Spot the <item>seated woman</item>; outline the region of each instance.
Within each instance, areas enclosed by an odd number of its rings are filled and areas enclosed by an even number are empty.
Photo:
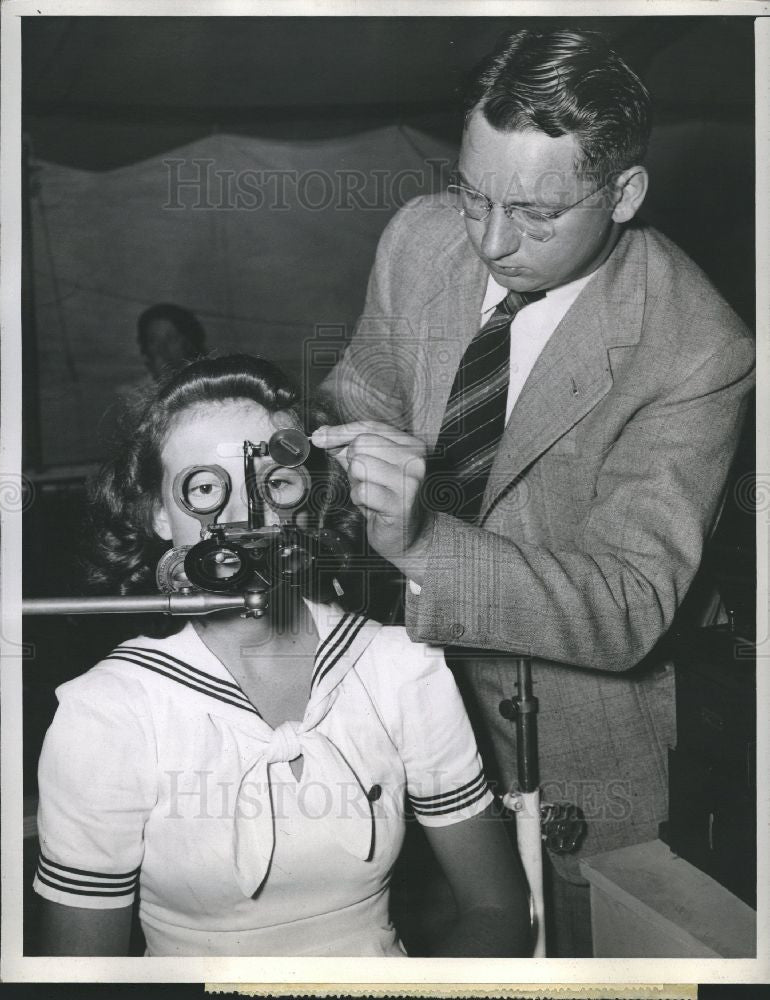
[[[529,917],[524,872],[495,813],[462,701],[439,650],[411,643],[402,628],[382,626],[359,614],[344,611],[319,582],[307,592],[291,585],[275,589],[261,618],[229,610],[184,621],[174,634],[126,641],[94,668],[58,688],[59,707],[45,740],[39,768],[41,854],[34,887],[44,899],[44,954],[126,955],[135,892],[149,956],[300,956],[404,955],[388,913],[389,878],[404,837],[407,798],[449,880],[456,902],[457,917],[439,952],[448,955],[521,956],[529,951]],[[245,523],[253,484],[244,482],[243,442],[268,442],[277,429],[291,427],[308,434],[329,415],[304,412],[294,388],[272,364],[244,355],[196,361],[161,383],[131,429],[122,452],[103,471],[95,495],[95,526],[102,548],[100,579],[116,594],[151,592],[156,563],[166,549],[199,543],[202,523],[189,513],[225,503],[216,523]],[[296,517],[299,527],[349,533],[351,520],[361,520],[349,503],[339,508],[338,464],[313,448],[307,464],[332,485]],[[188,507],[179,503],[180,483],[198,498]],[[255,476],[272,459],[256,451]],[[265,503],[264,522],[275,523],[278,515]],[[188,469],[218,466],[218,475]],[[270,484],[279,496],[284,485],[274,478]],[[232,487],[222,493],[223,469]]]

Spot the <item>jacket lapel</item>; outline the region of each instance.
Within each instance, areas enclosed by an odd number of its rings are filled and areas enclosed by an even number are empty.
[[[608,347],[637,343],[641,333],[646,270],[642,236],[627,231],[610,257],[585,287],[554,332],[537,361],[515,405],[502,437],[490,474],[481,513],[482,519],[512,482],[537,458],[579,421],[608,393],[613,381],[608,356]]]

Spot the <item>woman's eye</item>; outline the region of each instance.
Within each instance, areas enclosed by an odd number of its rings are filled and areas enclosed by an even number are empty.
[[[283,468],[268,476],[264,486],[265,499],[286,508],[300,505],[305,497],[306,487],[306,480],[299,471],[288,468]]]
[[[192,474],[185,484],[185,493],[186,501],[193,510],[208,511],[214,509],[224,500],[225,492],[225,486],[218,478],[205,471],[201,471]]]
[[[191,496],[199,496],[208,498],[222,493],[222,487],[220,483],[216,482],[205,482],[191,485],[188,491]]]

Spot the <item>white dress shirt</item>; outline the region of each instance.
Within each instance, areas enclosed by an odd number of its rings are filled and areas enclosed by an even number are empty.
[[[547,291],[545,297],[528,305],[517,313],[512,320],[511,333],[510,376],[506,408],[506,424],[528,377],[546,344],[568,310],[595,272],[564,285]],[[500,285],[490,273],[483,302],[479,328],[490,318],[495,307],[505,298],[509,290]]]

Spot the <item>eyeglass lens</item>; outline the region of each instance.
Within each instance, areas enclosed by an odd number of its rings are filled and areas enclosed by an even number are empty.
[[[518,227],[529,235],[536,239],[548,238],[553,233],[553,225],[550,220],[542,216],[514,206],[506,206],[505,215]],[[487,198],[481,194],[459,185],[449,185],[448,190],[458,201],[458,206],[462,213],[477,221],[483,221],[490,213],[491,205]]]

